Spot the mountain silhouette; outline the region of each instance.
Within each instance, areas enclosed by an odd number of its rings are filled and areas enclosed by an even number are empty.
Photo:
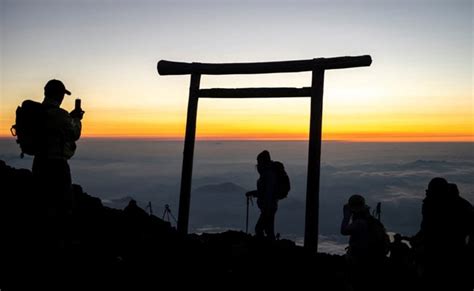
[[[229,182],[224,182],[226,183],[214,184],[210,184],[199,187],[195,189],[194,189],[193,193],[199,195],[219,194],[224,195],[235,194],[239,194],[243,195],[247,190],[240,186],[236,184]]]

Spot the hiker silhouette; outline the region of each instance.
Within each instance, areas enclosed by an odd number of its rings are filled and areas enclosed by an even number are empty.
[[[472,290],[473,286],[468,281],[474,270],[467,260],[469,240],[472,240],[474,224],[474,210],[470,203],[459,195],[458,185],[448,183],[446,179],[437,176],[429,182],[422,208],[422,220],[420,230],[412,240],[417,252],[417,264],[421,272],[423,289],[444,288],[451,290]]]
[[[124,213],[134,219],[147,219],[149,215],[146,211],[138,206],[136,200],[132,199],[131,199],[128,204],[124,209]]]
[[[346,256],[349,272],[349,279],[352,284],[354,290],[371,290],[372,286],[375,290],[379,287],[379,283],[383,282],[383,269],[385,262],[389,244],[389,239],[382,223],[370,214],[370,209],[366,204],[364,197],[356,194],[351,196],[343,208],[343,218],[340,231],[342,235],[350,236],[348,250]]]
[[[257,197],[257,204],[260,210],[260,215],[255,227],[256,236],[260,238],[266,237],[271,240],[275,240],[275,234],[274,227],[275,217],[278,207],[278,200],[277,193],[278,179],[276,170],[273,164],[276,163],[271,160],[269,151],[263,150],[257,157],[257,163],[256,167],[259,174],[259,178],[257,181],[257,190],[250,191],[246,193],[247,197]]]
[[[54,79],[47,82],[44,88],[44,98],[42,105],[45,112],[45,119],[42,123],[44,127],[40,130],[42,134],[41,149],[35,152],[32,169],[33,175],[46,197],[45,198],[50,206],[48,210],[52,216],[60,215],[71,212],[73,207],[73,200],[70,169],[68,161],[74,154],[76,149],[75,141],[79,140],[81,133],[81,122],[84,112],[81,108],[76,108],[70,113],[60,107],[65,95],[71,95],[62,82]]]
[[[403,238],[401,234],[398,233],[394,235],[394,240],[390,245],[390,260],[394,267],[399,268],[405,268],[410,264],[411,258],[411,253],[410,249],[408,245],[402,241]]]

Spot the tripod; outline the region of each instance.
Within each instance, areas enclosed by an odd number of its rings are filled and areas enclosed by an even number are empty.
[[[170,222],[170,216],[172,217],[176,224],[177,222],[177,221],[173,214],[172,214],[171,210],[168,203],[167,205],[166,203],[164,212],[162,218],[164,221],[165,219],[165,215],[168,222]]]

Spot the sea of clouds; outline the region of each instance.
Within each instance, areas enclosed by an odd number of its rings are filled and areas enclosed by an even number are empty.
[[[378,202],[382,203],[382,220],[388,231],[411,235],[417,232],[421,219],[421,204],[427,185],[431,178],[441,176],[458,185],[462,196],[474,203],[474,152],[472,143],[364,143],[324,142],[322,149],[320,204],[320,250],[335,253],[343,252],[348,239],[339,235],[339,228],[342,217],[342,208],[349,196],[356,193],[364,195],[372,209]],[[291,180],[292,189],[288,198],[280,202],[276,222],[276,228],[283,238],[289,238],[301,243],[304,231],[304,219],[306,186],[307,152],[307,142],[235,141],[203,141],[196,142],[190,220],[190,229],[194,232],[215,232],[229,229],[245,230],[246,201],[243,193],[255,188],[257,176],[255,156],[263,149],[270,150],[273,159],[284,163]],[[70,162],[74,183],[81,184],[86,192],[101,199],[106,206],[121,208],[125,206],[130,198],[137,200],[144,209],[150,201],[155,215],[162,217],[165,205],[169,204],[173,214],[177,217],[179,196],[183,143],[178,141],[99,139],[84,139],[79,142],[77,153]],[[32,157],[19,158],[19,149],[13,139],[0,139],[0,158],[16,168],[31,168]],[[250,205],[250,218],[249,229],[252,230],[259,213],[256,205]]]

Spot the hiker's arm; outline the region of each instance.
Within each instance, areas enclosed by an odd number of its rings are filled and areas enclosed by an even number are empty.
[[[52,127],[60,133],[64,139],[64,141],[69,142],[78,140],[81,134],[81,123],[80,119],[71,117],[69,113],[63,109],[59,108],[53,108],[48,111],[49,116],[51,120]]]
[[[80,118],[72,117],[68,114],[65,117],[64,136],[67,141],[76,141],[80,138],[82,126]]]
[[[350,235],[352,232],[350,221],[351,217],[352,214],[348,205],[346,203],[343,208],[343,218],[340,231],[342,235]]]
[[[81,134],[82,126],[81,120],[77,118],[72,118],[73,135],[74,141],[76,141],[80,138]]]
[[[344,235],[352,235],[357,233],[361,233],[367,230],[367,223],[363,220],[360,219],[354,220],[349,219],[347,222],[343,219],[343,223],[341,225],[341,234]]]

